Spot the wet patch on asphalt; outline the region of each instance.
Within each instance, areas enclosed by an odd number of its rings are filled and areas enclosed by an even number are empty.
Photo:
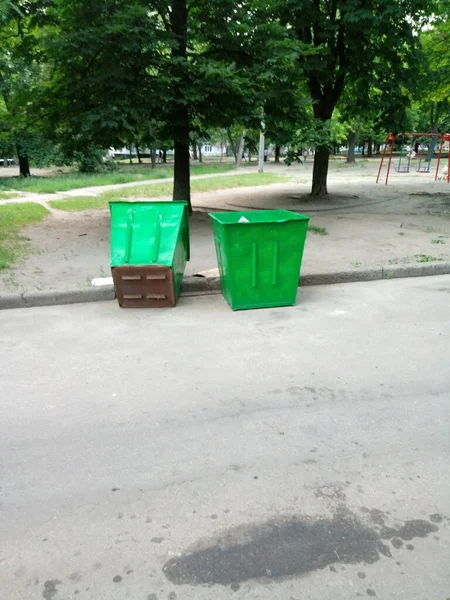
[[[195,549],[179,557],[170,559],[162,569],[168,580],[177,585],[209,585],[214,584],[235,586],[249,580],[260,580],[271,581],[301,576],[337,563],[345,564],[374,563],[383,556],[392,557],[391,549],[401,551],[403,541],[427,537],[430,533],[438,531],[435,514],[432,522],[418,519],[406,521],[399,527],[385,526],[387,516],[381,511],[364,509],[368,521],[364,522],[345,507],[340,507],[331,518],[316,519],[308,517],[296,517],[259,524],[237,527],[222,533],[220,540],[201,540]],[[391,540],[392,546],[384,543]]]

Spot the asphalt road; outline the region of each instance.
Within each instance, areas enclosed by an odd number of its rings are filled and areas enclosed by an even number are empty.
[[[0,462],[0,598],[7,600],[216,600],[227,599],[334,600],[361,597],[402,600],[447,600],[450,596],[450,276],[301,288],[297,307],[233,313],[219,296],[182,299],[174,310],[122,310],[114,303],[0,311]]]

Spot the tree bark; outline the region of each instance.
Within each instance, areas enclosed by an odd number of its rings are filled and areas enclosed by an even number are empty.
[[[355,163],[355,152],[356,136],[356,132],[351,132],[348,136],[347,141],[348,149],[346,162],[349,163]]]
[[[242,163],[242,159],[244,151],[246,130],[243,130],[240,141],[235,162],[236,160],[236,168],[237,168],[241,167]]]
[[[231,134],[231,130],[227,130],[227,134],[229,145],[228,143],[227,150],[227,157],[228,155],[228,148],[231,148],[231,150],[235,160],[235,165],[237,162],[237,158],[239,150],[239,148],[236,144]]]
[[[201,164],[203,161],[202,148],[202,144],[198,144],[198,159]]]
[[[163,149],[162,160],[162,161],[165,165],[167,162],[167,150],[165,149]]]
[[[193,156],[193,160],[198,160],[197,145],[198,144],[194,141],[192,145]]]
[[[152,169],[156,167],[156,149],[153,145],[151,148],[151,167]]]
[[[138,159],[138,163],[141,164],[142,164],[142,161],[138,145],[137,144],[135,145],[137,157]]]
[[[275,148],[275,160],[274,162],[278,164],[279,162],[280,164],[280,153],[281,149],[279,145],[276,145]]]
[[[174,149],[175,151],[174,177],[173,200],[183,200],[188,202],[190,212],[192,212],[190,197],[190,162],[189,143],[185,143],[177,141],[176,140]]]
[[[307,82],[312,98],[315,102],[313,105],[313,111],[314,117],[324,123],[330,120],[344,88],[345,78],[345,69],[340,69],[340,73],[336,78],[333,84],[327,84],[322,88],[320,80],[313,74],[310,75]],[[327,194],[327,178],[330,152],[328,146],[320,146],[316,148],[313,172],[313,180],[311,196],[322,196]],[[334,64],[329,66],[332,73],[336,64],[336,60],[340,57],[342,60],[343,46],[343,39],[338,39],[339,50],[336,54]],[[310,40],[304,40],[310,43]]]
[[[326,147],[320,147],[316,149],[314,156],[313,176],[311,196],[327,196],[327,177],[329,162],[329,149]]]
[[[174,103],[173,123],[174,127],[174,146],[175,154],[173,200],[183,200],[188,202],[189,212],[192,212],[190,193],[190,155],[189,151],[190,141],[189,137],[190,127],[189,111],[187,105]],[[174,61],[174,73],[178,82],[174,85],[175,97],[183,98],[185,94],[185,89],[187,61],[187,23],[188,19],[187,0],[171,0],[171,29],[174,39],[174,44],[172,48],[172,57]]]
[[[368,158],[371,158],[373,155],[373,142],[371,138],[369,138],[367,144],[367,154]]]
[[[27,177],[31,176],[28,157],[23,154],[20,145],[17,145],[17,152],[19,164],[20,177]]]

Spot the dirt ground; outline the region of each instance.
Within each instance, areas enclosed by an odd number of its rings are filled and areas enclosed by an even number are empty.
[[[445,181],[434,181],[434,174],[419,174],[414,171],[408,174],[391,173],[389,185],[375,183],[378,161],[362,161],[350,166],[340,163],[331,163],[328,184],[329,198],[314,201],[308,196],[311,184],[312,160],[305,164],[288,167],[271,163],[265,165],[265,170],[292,177],[292,181],[258,188],[245,188],[193,194],[194,212],[191,222],[191,259],[185,274],[190,275],[215,269],[217,265],[208,210],[232,210],[284,208],[310,215],[312,227],[325,228],[327,235],[308,233],[302,273],[322,273],[396,264],[416,263],[422,260],[450,260],[450,185]],[[54,211],[41,223],[23,230],[33,252],[12,270],[0,273],[0,291],[51,290],[88,286],[92,278],[109,276],[109,212],[104,210],[79,212]]]

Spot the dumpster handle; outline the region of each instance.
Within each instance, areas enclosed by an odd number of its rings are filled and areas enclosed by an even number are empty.
[[[256,287],[257,283],[256,278],[257,258],[257,246],[256,242],[253,242],[252,245],[252,287]]]
[[[155,233],[154,250],[153,254],[152,263],[156,263],[158,260],[160,248],[161,240],[161,230],[162,214],[158,212],[157,218],[155,224]]]
[[[134,211],[129,209],[128,214],[128,219],[126,237],[125,263],[129,263],[131,255],[132,244],[133,230],[134,226],[133,222],[134,218]]]
[[[279,250],[279,243],[275,241],[274,243],[273,241],[273,252],[272,273],[272,285],[276,285],[277,283],[278,252]]]

